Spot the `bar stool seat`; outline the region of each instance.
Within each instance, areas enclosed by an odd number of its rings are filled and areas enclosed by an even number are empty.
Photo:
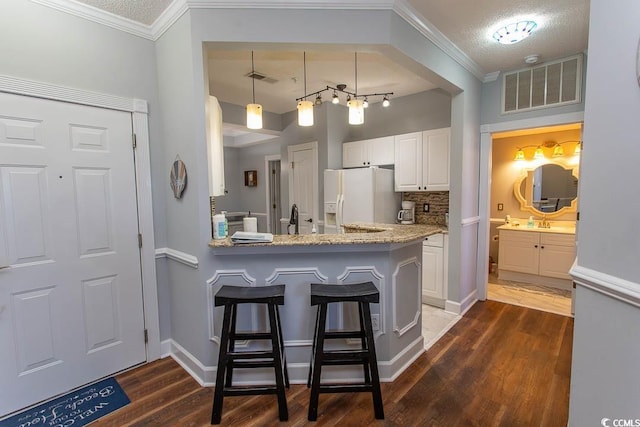
[[[277,394],[280,421],[288,421],[288,415],[285,388],[289,388],[289,380],[284,349],[284,344],[278,307],[284,304],[285,285],[249,287],[223,285],[216,294],[214,298],[214,306],[224,306],[224,311],[212,412],[211,424],[219,424],[221,419],[224,396],[235,396],[273,394]],[[266,332],[255,331],[243,332],[236,332],[237,305],[250,303],[267,305],[270,331]],[[262,368],[274,367],[276,385],[238,386],[233,385],[233,369],[238,368]],[[236,351],[234,342],[243,340],[271,340],[271,349],[266,351]]]
[[[308,415],[308,421],[316,421],[320,393],[355,392],[372,392],[375,419],[384,419],[384,414],[371,317],[370,308],[370,303],[379,303],[379,292],[372,282],[345,285],[311,284],[311,306],[317,305],[318,309],[312,349],[312,357],[307,384],[311,389],[311,394]],[[326,331],[326,320],[328,308],[328,304],[339,302],[358,302],[359,330]],[[321,371],[323,365],[363,365],[364,381],[359,384],[320,384]],[[324,343],[326,339],[347,339],[350,338],[359,338],[361,342],[361,349],[324,350]]]

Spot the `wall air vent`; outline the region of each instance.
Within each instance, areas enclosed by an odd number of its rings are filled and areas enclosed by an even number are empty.
[[[542,65],[504,74],[503,83],[502,113],[510,113],[581,102],[582,74],[582,54]]]
[[[278,80],[271,78],[259,73],[254,71],[247,74],[246,73],[246,77],[252,78],[256,80],[261,81],[272,84],[277,82]]]

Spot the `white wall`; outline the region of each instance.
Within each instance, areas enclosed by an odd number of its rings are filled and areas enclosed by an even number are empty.
[[[585,106],[584,147],[582,155],[580,191],[580,220],[578,226],[578,266],[574,271],[577,277],[576,307],[571,389],[570,394],[570,426],[599,425],[602,419],[640,419],[638,404],[640,397],[640,265],[640,222],[637,217],[640,210],[640,203],[635,186],[640,179],[638,164],[640,157],[640,88],[636,79],[636,59],[640,30],[634,17],[640,16],[640,4],[635,0],[592,0],[589,36],[589,62],[587,72],[587,94]]]

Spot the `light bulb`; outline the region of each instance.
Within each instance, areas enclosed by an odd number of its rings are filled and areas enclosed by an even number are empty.
[[[332,103],[335,104],[339,104],[340,101],[338,96],[337,93],[334,92],[332,98]]]
[[[364,108],[368,108],[369,104],[367,98],[365,98],[363,102],[363,106]]]
[[[390,104],[390,102],[387,96],[385,95],[382,102],[382,106],[384,107],[388,107]]]
[[[316,105],[320,106],[322,103],[322,99],[320,94],[318,94],[315,100],[315,105]]]

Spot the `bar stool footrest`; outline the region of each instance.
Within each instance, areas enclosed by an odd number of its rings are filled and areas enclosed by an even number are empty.
[[[234,339],[235,341],[248,340],[271,340],[272,336],[270,332],[239,332],[235,334]]]
[[[369,351],[367,350],[357,349],[359,350],[336,350],[326,351],[326,350],[322,353],[323,363],[327,361],[336,360],[358,360],[362,362],[369,360]]]
[[[364,334],[359,331],[334,331],[332,332],[325,332],[324,340],[325,339],[340,339],[359,338],[363,338]]]
[[[249,351],[247,352],[228,352],[227,354],[229,359],[234,361],[244,359],[273,359],[274,355],[272,351]]]
[[[233,362],[233,369],[256,368],[271,367],[275,367],[275,362],[272,360],[263,361],[243,360],[238,360]]]
[[[363,364],[363,360],[359,359],[333,359],[331,360],[324,360],[323,362],[323,366],[326,365],[336,366],[339,365],[361,365]]]
[[[373,386],[370,384],[328,384],[324,385],[320,385],[319,390],[320,393],[334,393],[357,392],[370,392],[373,390]]]
[[[223,392],[225,396],[235,396],[258,395],[273,394],[277,394],[277,390],[276,386],[234,386],[230,387],[224,387]]]

